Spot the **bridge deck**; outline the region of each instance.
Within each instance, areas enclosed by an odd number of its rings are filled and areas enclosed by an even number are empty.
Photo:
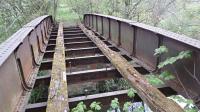
[[[0,96],[0,111],[15,111],[38,112],[53,111],[58,103],[65,105],[59,108],[66,110],[71,109],[79,102],[82,101],[88,106],[92,101],[100,101],[102,104],[104,109],[107,109],[110,103],[113,98],[118,98],[122,104],[127,101],[133,101],[126,95],[128,91],[123,89],[117,90],[116,89],[109,91],[88,91],[87,85],[91,85],[96,86],[103,81],[114,79],[121,80],[124,78],[128,79],[119,68],[114,63],[109,53],[105,54],[105,52],[87,33],[82,27],[74,26],[63,26],[63,28],[53,24],[52,18],[49,16],[43,16],[26,25],[0,46],[0,91],[1,89]],[[200,99],[199,95],[200,91],[199,80],[200,79],[198,74],[200,70],[198,66],[200,62],[200,54],[199,50],[200,42],[193,39],[156,28],[122,19],[109,16],[94,14],[86,14],[84,17],[84,26],[88,31],[92,32],[97,39],[102,42],[101,44],[106,46],[107,49],[114,51],[132,67],[138,72],[144,76],[154,71],[158,71],[157,66],[159,62],[163,61],[167,56],[163,55],[159,57],[154,57],[153,54],[155,49],[162,45],[169,47],[169,55],[173,56],[179,52],[185,50],[189,50],[193,52],[192,59],[180,61],[175,64],[173,69],[166,67],[166,70],[171,69],[177,79],[170,82],[157,88],[160,92],[166,96],[180,94],[192,99],[193,99],[198,107],[200,103]],[[38,89],[39,87],[43,92],[41,98],[36,101],[30,102],[30,100]],[[134,98],[134,102],[145,102],[148,95],[141,96],[139,92]],[[53,84],[54,79],[58,80],[59,84]],[[75,93],[80,90],[85,91],[82,93]],[[58,93],[57,89],[65,92]],[[149,107],[154,107],[158,105],[149,105]],[[62,40],[60,45],[56,42]],[[7,85],[11,88],[7,88],[3,85]],[[62,49],[62,53],[57,51]],[[58,102],[52,102],[53,100]],[[59,83],[64,81],[64,83]]]
[[[65,46],[65,57],[66,73],[66,77],[68,88],[68,92],[70,92],[70,88],[73,89],[73,86],[78,85],[80,88],[82,84],[90,82],[93,84],[97,83],[100,81],[119,78],[122,78],[121,74],[116,69],[110,62],[107,58],[90,38],[87,37],[82,30],[78,27],[63,27],[63,36],[65,41],[63,41]],[[93,101],[100,101],[105,109],[109,108],[109,104],[113,98],[118,98],[122,104],[127,101],[132,101],[127,95],[127,90],[115,90],[111,92],[98,93],[83,95],[74,96],[69,94],[68,99],[70,110],[77,105],[80,101],[84,101],[85,104],[88,105]],[[40,66],[40,71],[47,70],[51,70],[54,62],[53,56],[55,56],[56,48],[56,43],[57,38],[53,35],[58,35],[54,30],[50,36],[44,56]],[[143,75],[147,75],[150,71],[138,63],[137,59],[131,56],[124,50],[120,48],[113,43],[107,40],[103,36],[98,35],[99,39],[103,41],[109,48],[117,52],[127,60],[137,71]],[[48,106],[47,101],[47,95],[44,101],[31,104],[31,103],[26,106],[25,107],[26,112],[45,111]],[[49,86],[51,78],[54,78],[50,75],[45,76],[38,76],[34,88],[37,88],[41,83]],[[164,95],[168,96],[178,94],[172,88],[164,86],[158,88]],[[137,94],[134,99],[135,102],[142,101],[140,97]],[[52,29],[58,29],[57,27]]]

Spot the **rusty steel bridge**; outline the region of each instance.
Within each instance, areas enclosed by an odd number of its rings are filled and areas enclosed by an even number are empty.
[[[150,101],[151,97],[147,96],[149,90],[149,94],[155,89],[156,93],[167,96],[180,94],[188,98],[192,99],[198,108],[200,107],[200,53],[200,41],[165,30],[140,23],[116,17],[98,14],[85,14],[81,25],[69,26],[63,23],[55,23],[52,18],[53,17],[47,15],[36,18],[21,28],[8,39],[0,45],[0,112],[47,112],[68,112],[71,108],[75,107],[78,102],[83,101],[87,105],[94,101],[100,101],[105,108],[107,108],[113,98],[118,98],[122,102],[130,101],[131,99],[126,95],[128,90],[121,90],[109,92],[78,96],[68,96],[68,86],[75,84],[79,84],[87,82],[94,82],[123,77],[134,85],[137,81],[130,75],[134,74],[145,75],[149,73],[158,71],[157,65],[164,60],[168,55],[173,56],[181,51],[186,50],[192,51],[192,58],[176,62],[173,68],[167,67],[163,68],[163,70],[171,70],[177,79],[168,82],[167,80],[166,85],[157,88],[150,86],[146,93],[139,92],[135,97],[134,101],[143,101],[147,103],[151,109],[153,109],[160,106],[162,108],[162,102],[159,104],[154,101],[155,105]],[[35,103],[28,103],[32,90],[41,84],[49,86],[48,94],[41,102]],[[157,57],[153,55],[155,49],[163,45],[170,49],[168,54]],[[51,70],[50,74],[43,76],[37,76],[38,72],[44,70]],[[143,87],[141,83],[136,87],[141,92]],[[126,65],[128,62],[127,69],[124,69],[120,63]],[[126,72],[130,67],[130,74]],[[138,72],[131,72],[131,70],[135,70]],[[119,59],[118,64],[115,58]]]

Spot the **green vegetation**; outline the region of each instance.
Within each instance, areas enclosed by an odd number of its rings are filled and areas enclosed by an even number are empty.
[[[133,105],[132,104],[131,102],[126,102],[125,104],[124,102],[123,111],[125,112],[129,112],[129,107]]]
[[[87,111],[87,107],[86,106],[83,102],[79,102],[76,107],[75,107],[70,111],[73,112],[100,112],[101,109],[100,102],[95,102],[95,101],[91,103],[90,106],[90,110]]]
[[[164,85],[164,83],[157,75],[153,74],[149,74],[145,76],[148,82],[154,86]]]
[[[187,50],[186,51],[182,51],[177,55],[172,57],[168,57],[163,61],[159,63],[158,68],[161,69],[166,66],[168,65],[172,65],[173,67],[173,64],[180,60],[190,58],[192,57],[192,52]],[[162,72],[159,76],[159,78],[166,80],[170,80],[175,78],[170,71],[165,70],[165,71]],[[168,48],[165,46],[160,46],[159,48],[155,49],[155,54],[153,54],[158,56],[168,52]]]
[[[50,71],[46,70],[41,70],[43,71],[39,71],[37,75],[38,76],[43,76],[51,74],[50,73]]]
[[[183,96],[178,95],[175,95],[168,97],[173,100],[179,104],[183,105],[183,107],[185,111],[186,112],[198,112],[198,108],[195,106],[193,101],[189,99],[184,98]]]
[[[102,103],[94,101],[90,104],[90,109],[88,110],[86,106],[83,102],[79,102],[76,107],[75,107],[70,111],[73,112],[101,112],[102,108],[100,104]],[[132,108],[133,104],[132,102],[128,101],[129,102],[125,102],[123,106],[123,109],[121,109],[125,112],[142,112],[144,111],[144,107],[142,106]],[[114,111],[116,112],[120,112],[121,108],[120,107],[120,103],[118,98],[114,98],[111,102],[110,104],[110,108],[106,111],[108,112],[112,112]],[[134,89],[130,88],[127,93],[128,97],[133,98],[135,95],[136,91]]]
[[[163,71],[159,74],[158,75],[156,74],[151,73],[151,74],[145,76],[148,82],[153,85],[155,86],[164,85],[164,81],[175,79],[175,77],[170,71],[166,70]],[[158,69],[162,69],[164,67],[169,65],[173,66],[173,64],[180,60],[190,58],[192,56],[192,52],[190,51],[181,51],[179,54],[173,57],[167,57],[164,61],[159,63],[158,68]],[[155,49],[154,53],[155,51],[154,55],[158,56],[163,55],[168,53],[168,48],[165,46],[160,46],[159,48]]]
[[[41,84],[39,85],[35,88],[32,90],[31,95],[29,101],[29,103],[35,103],[45,101],[46,98],[47,100],[48,94],[48,86]]]
[[[110,105],[112,109],[116,109],[119,108],[119,103],[118,98],[115,98],[111,101],[111,105]]]
[[[165,46],[161,46],[153,51],[155,52],[154,55],[160,55],[164,53],[167,53],[168,51],[167,47]]]
[[[165,66],[170,64],[174,64],[176,61],[186,58],[190,58],[192,53],[191,51],[182,51],[176,56],[167,58],[165,61],[159,63],[158,67],[159,69],[164,67]]]
[[[108,92],[116,90],[122,90],[131,88],[130,84],[129,83],[129,82],[122,78],[117,79],[119,78],[115,79],[111,79],[111,80],[100,81],[97,86],[97,87],[99,90],[99,92]]]
[[[163,72],[159,75],[159,78],[166,80],[170,80],[176,78],[172,75],[173,74],[168,71],[165,71]]]
[[[101,109],[100,102],[94,102],[96,101],[92,102],[90,106],[91,110],[89,111],[95,112],[99,112]]]
[[[198,0],[167,0],[163,1],[159,0],[86,0],[55,0],[56,5],[54,4],[54,0],[33,0],[35,1],[27,0],[1,0],[0,3],[0,43],[4,41],[15,32],[24,25],[29,22],[33,19],[39,16],[48,14],[53,15],[57,21],[61,21],[69,23],[80,22],[83,18],[83,13],[100,13],[104,14],[111,15],[140,22],[154,26],[159,27],[196,38],[200,39],[200,1]],[[132,89],[129,83],[125,79],[119,78],[121,79],[116,79],[101,81],[97,86],[98,89],[94,92],[107,92],[117,90],[121,90],[128,89],[127,95],[132,99],[135,95],[136,91]],[[155,86],[163,85],[165,80],[171,80],[176,77],[169,71],[166,70],[161,73],[157,75],[153,74],[147,75],[145,76],[149,83]],[[189,58],[193,55],[191,51],[182,51],[175,56],[171,57],[167,57],[163,62],[159,63],[158,68],[161,69],[168,66],[172,66],[178,61]],[[29,102],[33,103],[42,101],[48,94],[48,87],[43,85],[39,85],[32,90],[31,96]],[[187,105],[183,108],[188,112],[196,112],[196,107],[192,106],[193,102],[178,96],[172,96],[171,98],[178,102],[183,102]],[[100,112],[102,108],[100,102],[93,101],[90,106],[89,112]],[[166,46],[159,46],[161,48],[155,49],[155,56],[163,55],[167,55],[169,51]],[[81,101],[71,112],[83,112],[87,110],[86,105]],[[114,109],[115,110],[120,109],[120,101],[116,98],[111,101],[111,108],[110,110]],[[123,111],[127,112],[132,103],[130,102],[125,102],[123,109]],[[37,76],[43,76],[49,73],[48,71],[40,71]],[[142,111],[145,107],[140,107],[135,110]],[[54,16],[54,6],[57,7],[56,11]]]
[[[127,95],[129,96],[127,97],[134,98],[135,94],[137,91],[132,88],[128,89]]]
[[[115,79],[103,81],[100,82],[97,86],[100,92],[106,92],[111,91],[124,89],[128,89],[127,94],[128,97],[134,99],[135,95],[137,91],[133,89],[127,81],[122,78],[118,79]],[[164,85],[164,81],[171,80],[175,78],[171,72],[166,70],[157,75],[155,74],[153,74],[145,75],[145,77],[149,83],[153,85],[153,86],[157,86]],[[172,65],[178,61],[185,59],[190,58],[192,55],[191,51],[182,51],[177,55],[173,57],[169,57],[158,65],[159,70],[160,69],[166,66],[171,65]],[[186,112],[198,112],[195,110],[197,110],[193,103],[191,100],[185,99],[182,98],[184,97],[172,96],[170,98],[176,101],[177,101],[178,104],[185,103],[186,105],[184,108]],[[138,106],[140,107],[133,108],[133,103],[129,101],[128,101],[124,103],[123,108],[122,110],[125,112],[142,112],[144,111],[144,107],[142,106]],[[111,102],[110,107],[107,111],[107,112],[111,112],[114,110],[116,111],[114,112],[118,112],[121,110],[120,105],[120,101],[116,98],[114,98]],[[168,48],[165,46],[161,46],[157,49],[155,49],[155,54],[153,54],[157,56],[162,55],[168,53]],[[88,111],[86,112],[93,112],[97,112],[101,110],[100,102],[93,102],[90,106],[91,110]],[[86,105],[85,107],[84,104],[82,104],[80,105],[84,105],[80,107],[80,109],[83,110],[83,107],[86,110]],[[74,109],[78,108],[79,104]],[[81,112],[83,111],[76,111],[77,112]],[[85,112],[87,111],[84,111],[83,112]]]
[[[79,20],[79,16],[76,14],[78,13],[76,13],[70,8],[71,4],[70,3],[69,5],[67,0],[59,0],[58,3],[58,5],[56,13],[56,21],[63,22],[68,22],[66,23],[75,22],[78,20]]]
[[[25,24],[31,20],[39,16],[49,14],[55,17],[57,21],[63,21],[69,23],[75,22],[79,21],[83,19],[83,13],[98,13],[120,17],[148,24],[166,29],[175,32],[193,37],[199,39],[200,35],[200,0],[167,0],[163,1],[157,0],[88,0],[36,0],[32,1],[22,0],[14,0],[16,1],[8,0],[0,0],[0,31],[1,29],[0,36],[0,43],[6,39]],[[54,6],[57,8],[55,15],[54,14]]]
[[[198,0],[163,0],[165,1],[159,0],[88,0],[86,3],[85,0],[66,0],[69,5],[70,3],[70,6],[71,10],[78,14],[80,16],[81,16],[85,13],[98,13],[115,16],[119,17],[140,22],[154,26],[163,28],[181,34],[183,34],[199,39],[200,35],[200,1]]]
[[[87,109],[85,104],[83,102],[79,102],[75,108],[73,108],[71,112],[85,112],[86,108]]]
[[[0,3],[0,39],[0,43],[4,41],[15,32],[24,25],[29,22],[36,17],[48,14],[53,15],[53,0],[33,0],[35,1],[29,0],[1,0]]]

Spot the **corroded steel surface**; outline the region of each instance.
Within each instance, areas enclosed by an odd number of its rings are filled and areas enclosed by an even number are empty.
[[[165,68],[163,70],[169,69],[176,76],[177,81],[168,83],[181,94],[188,98],[192,98],[196,104],[200,106],[199,102],[200,88],[200,76],[198,75],[200,71],[199,67],[200,59],[200,41],[195,39],[190,38],[186,36],[177,34],[160,28],[154,27],[133,21],[120,18],[106,15],[98,14],[84,14],[84,24],[89,28],[95,31],[96,29],[94,24],[92,24],[92,21],[95,21],[95,18],[103,18],[97,21],[97,27],[100,23],[103,28],[98,30],[99,34],[100,34],[106,38],[110,38],[112,42],[114,42],[117,44],[121,43],[120,47],[124,49],[131,55],[135,58],[139,59],[142,63],[139,63],[148,67],[153,71],[156,71],[158,63],[159,63],[168,57],[177,55],[180,51],[187,50],[192,51],[192,59],[186,59],[179,61],[173,65]],[[162,45],[164,45],[169,48],[169,54],[158,57],[153,56],[155,49]]]
[[[125,57],[129,61],[137,64],[136,69],[142,73],[147,73],[150,71],[157,70],[157,65],[167,57],[167,55],[163,55],[160,57],[153,57],[154,50],[161,45],[166,45],[169,49],[169,56],[174,56],[179,52],[185,50],[192,50],[192,58],[190,59],[177,62],[174,66],[164,68],[171,70],[176,76],[177,80],[168,83],[169,85],[185,96],[194,100],[197,106],[200,100],[199,96],[200,92],[200,77],[198,74],[200,71],[199,67],[200,59],[200,42],[197,40],[189,38],[188,37],[140,23],[111,16],[96,14],[84,14],[84,25],[93,30],[99,38],[113,50],[119,52],[123,52],[121,55]],[[36,77],[38,71],[47,70],[52,70],[54,52],[56,51],[56,41],[58,33],[57,31],[58,27],[56,26],[52,27],[53,23],[51,16],[46,15],[36,19],[25,25],[8,39],[0,45],[0,111],[25,111],[25,107],[27,112],[46,111],[47,102],[43,102],[32,104],[28,104],[28,101],[32,88],[41,84],[49,85],[51,75],[40,77]],[[90,81],[95,82],[106,79],[119,78],[121,77],[120,73],[114,68],[110,70],[110,63],[97,46],[84,34],[80,28],[76,27],[67,27],[63,29],[65,53],[66,57],[65,62],[66,70],[67,74],[66,74],[68,85],[78,84]],[[88,102],[87,98],[84,102],[88,104],[92,101],[96,99],[100,101],[104,104],[109,104],[111,99],[113,99],[117,94],[113,92],[113,95],[109,96],[110,101],[102,99],[97,97],[104,94],[95,95]],[[80,97],[69,98],[69,105],[72,109],[78,102],[72,100]],[[125,100],[127,96],[124,94],[118,98]],[[168,93],[172,92],[167,88],[164,92]],[[86,96],[79,96],[82,98]],[[45,99],[47,100],[48,95]]]
[[[96,45],[103,53],[112,64],[127,81],[131,83],[129,84],[136,90],[138,94],[145,103],[150,107],[152,111],[167,112],[183,112],[183,110],[178,104],[164,96],[160,91],[153,86],[136,70],[125,58],[121,56],[121,54],[114,51],[108,48],[108,46],[96,36],[95,35],[91,30],[86,29],[81,23],[80,27],[83,31]]]
[[[47,16],[42,16],[38,18],[37,18],[24,26],[15,33],[4,42],[0,45],[0,65],[4,64],[3,63],[10,55],[22,42],[23,44],[23,40],[27,37],[29,33],[35,29],[39,29],[37,28],[36,28],[41,22],[45,20],[50,18],[50,16],[49,16],[45,15]]]
[[[70,100],[71,99],[81,98],[83,94],[73,96],[72,91],[76,90],[86,83],[98,83],[98,81],[106,80],[116,78],[121,78],[121,74],[114,68],[108,60],[102,53],[100,49],[86,36],[80,28],[76,27],[63,27],[64,37],[65,51],[65,56],[66,56],[65,60],[66,66],[66,79],[68,88],[69,96],[69,105],[71,110],[78,101]],[[52,65],[55,61],[52,59],[54,54],[58,49],[56,47],[56,38],[58,34],[56,30],[58,27],[54,26],[50,35],[48,44],[40,67],[40,71],[44,70],[48,70],[48,71],[52,69]],[[141,66],[137,63],[137,59],[133,59],[122,49],[118,48],[115,44],[110,41],[108,41],[99,35],[98,34],[99,39],[106,43],[110,49],[120,53],[129,63],[133,65],[134,68],[144,75],[150,72]],[[42,101],[36,102],[32,104],[26,102],[26,112],[46,111],[48,95],[43,97]],[[37,76],[34,88],[39,87],[37,86],[44,85],[49,86],[51,77],[50,71],[46,76]],[[102,101],[103,108],[107,106],[106,102],[109,103],[111,99],[117,96],[117,93],[113,92],[113,94],[107,98],[111,98],[109,101],[97,97],[102,94],[96,95],[94,94],[90,101],[98,99]],[[126,93],[119,98],[126,100]],[[168,89],[163,92],[168,93],[173,92]],[[55,96],[63,92],[55,91]],[[40,45],[44,44],[44,39],[38,41],[42,44]],[[77,84],[81,86],[74,88],[74,85],[78,85]],[[100,27],[95,30],[100,31]],[[89,103],[86,99],[84,103]],[[103,93],[104,95],[108,93]],[[97,20],[96,22],[98,27]]]
[[[34,71],[39,68],[37,68],[41,55],[39,48],[44,49],[46,44],[41,42],[43,41],[47,41],[48,35],[52,25],[52,20],[51,16],[46,15],[37,18],[25,25],[20,29],[4,42],[0,45],[0,111],[3,112],[17,111],[17,106],[19,106],[22,99],[22,95],[26,94],[26,91],[28,91],[32,88],[35,75]]]

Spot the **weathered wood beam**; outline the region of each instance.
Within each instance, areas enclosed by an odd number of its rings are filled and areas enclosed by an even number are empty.
[[[113,51],[103,42],[90,30],[89,30],[83,26],[85,25],[80,24],[80,27],[83,31],[96,45],[103,53],[109,60],[113,65],[121,74],[124,78],[128,80],[131,84],[137,91],[138,95],[141,97],[144,102],[146,102],[151,109],[156,112],[184,112],[184,111],[178,104],[173,101],[169,99],[156,88],[154,87],[150,84],[148,82],[133,66],[129,64],[127,60],[123,58],[120,54],[114,51]]]
[[[46,111],[49,112],[67,112],[69,111],[68,98],[67,85],[66,72],[65,55],[64,39],[63,34],[63,24],[61,23],[60,22],[59,26],[57,38],[56,42],[56,46],[54,55],[52,67],[51,78],[49,89],[48,101],[47,102],[47,107]]]

